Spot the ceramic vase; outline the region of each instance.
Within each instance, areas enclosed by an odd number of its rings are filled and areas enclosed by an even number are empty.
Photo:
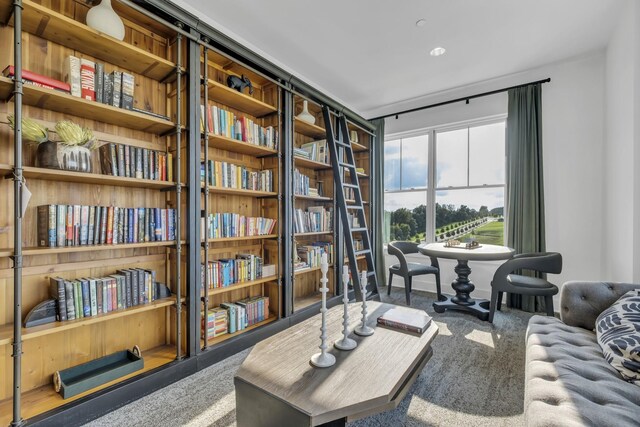
[[[58,169],[71,171],[84,172],[88,173],[92,171],[91,152],[88,148],[80,146],[71,146],[52,141],[46,141],[39,144],[36,153],[36,166],[41,168]]]
[[[108,35],[119,40],[124,40],[125,30],[124,25],[121,19],[112,8],[111,0],[102,0],[100,4],[91,8],[87,14],[86,21],[88,26],[100,32]]]
[[[302,120],[311,124],[315,124],[316,119],[308,110],[308,101],[304,99],[303,104],[303,109],[301,113],[296,116],[298,119]]]

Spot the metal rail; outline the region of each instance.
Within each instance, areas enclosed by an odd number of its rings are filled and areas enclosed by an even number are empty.
[[[181,142],[182,138],[181,119],[181,104],[182,96],[181,92],[182,76],[181,59],[182,61],[182,32],[178,32],[176,39],[176,53],[177,57],[176,62],[176,159],[175,171],[176,189],[175,223],[174,224],[176,243],[176,264],[175,269],[176,273],[175,277],[176,285],[176,360],[182,360],[182,330],[181,326],[182,315],[181,288],[182,284],[181,271],[182,254],[181,239],[181,196],[182,192],[181,177]],[[177,23],[178,28],[182,26],[182,23]]]
[[[204,89],[204,118],[203,116],[204,128],[203,138],[204,144],[204,203],[203,205],[205,218],[204,223],[204,237],[203,241],[204,253],[204,260],[203,264],[204,274],[204,279],[201,285],[204,292],[203,298],[204,308],[204,328],[203,332],[204,338],[203,350],[208,349],[208,323],[209,319],[208,317],[209,305],[208,292],[209,276],[208,272],[209,254],[209,244],[208,240],[209,236],[208,224],[209,216],[209,185],[208,162],[209,134],[208,111],[208,63],[208,50],[205,44],[203,49],[204,67],[202,85]]]
[[[22,0],[14,0],[13,4],[14,22],[14,108],[14,117],[15,121],[14,140],[14,245],[13,265],[14,273],[14,309],[12,353],[13,361],[13,413],[12,426],[20,426],[24,423],[21,414],[21,377],[22,355],[22,235],[23,170],[22,165],[22,101],[23,93],[22,70],[22,13],[23,9]]]

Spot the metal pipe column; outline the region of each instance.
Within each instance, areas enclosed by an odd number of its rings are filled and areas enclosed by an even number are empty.
[[[204,225],[204,237],[203,241],[204,249],[204,279],[201,288],[204,292],[203,296],[204,308],[204,328],[203,333],[204,339],[203,350],[208,349],[209,329],[209,319],[208,315],[209,307],[208,293],[209,275],[208,267],[209,251],[209,226],[208,222],[209,218],[209,185],[208,162],[208,144],[209,138],[208,107],[208,50],[205,44],[203,51],[203,57],[204,69],[203,73],[204,103],[204,113],[201,109],[201,114],[204,114],[203,120],[204,124],[204,133],[203,137],[204,145],[204,211],[205,218]],[[208,39],[204,37],[203,41],[208,44]]]
[[[23,424],[21,416],[21,375],[22,341],[22,216],[22,187],[23,183],[22,154],[22,98],[23,94],[22,81],[22,43],[21,39],[22,29],[22,0],[14,0],[14,66],[15,70],[14,83],[14,116],[15,120],[14,143],[14,251],[13,259],[14,281],[14,317],[13,324],[14,328],[12,345],[13,349],[13,415],[12,426],[19,426]]]
[[[179,32],[176,37],[176,72],[177,76],[176,83],[176,161],[175,169],[176,189],[175,224],[174,224],[176,243],[176,274],[175,278],[176,282],[176,360],[182,360],[182,342],[181,320],[182,315],[181,288],[181,264],[182,260],[181,235],[181,168],[181,138],[182,134],[181,117],[181,100],[182,96],[181,91],[182,69],[181,65],[182,51],[182,34]],[[182,29],[182,24],[178,22],[176,26]]]

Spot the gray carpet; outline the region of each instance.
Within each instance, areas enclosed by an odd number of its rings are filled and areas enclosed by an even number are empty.
[[[434,353],[408,395],[395,410],[362,419],[348,425],[353,426],[523,426],[524,364],[524,335],[530,314],[506,309],[495,314],[494,325],[483,322],[468,314],[451,312],[437,314],[432,310],[433,295],[414,291],[412,295],[412,306],[424,309],[434,318],[440,330],[433,344]],[[88,426],[114,426],[129,425],[152,426],[235,426],[235,405],[233,375],[248,353],[247,350],[91,422]],[[394,290],[389,298],[384,289],[383,301],[404,305],[404,290]]]

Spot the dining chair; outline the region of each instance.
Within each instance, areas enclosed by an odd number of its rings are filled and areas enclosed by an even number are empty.
[[[397,257],[400,263],[392,265],[389,269],[389,278],[387,290],[387,294],[390,295],[393,276],[396,275],[403,277],[405,286],[406,302],[410,307],[410,294],[412,287],[412,278],[419,275],[434,274],[436,279],[436,288],[438,301],[442,300],[440,280],[440,274],[438,261],[436,257],[430,257],[430,265],[419,263],[408,262],[405,255],[409,254],[418,253],[418,244],[414,242],[402,241],[393,241],[388,244],[388,253]]]
[[[553,298],[558,292],[557,286],[542,278],[513,274],[517,270],[530,270],[545,273],[559,274],[562,270],[562,257],[560,253],[554,252],[544,252],[542,253],[530,253],[518,254],[504,263],[496,270],[491,283],[491,295],[489,320],[492,324],[495,311],[501,308],[502,297],[504,292],[524,295],[541,296],[545,298],[546,314],[554,317]]]

